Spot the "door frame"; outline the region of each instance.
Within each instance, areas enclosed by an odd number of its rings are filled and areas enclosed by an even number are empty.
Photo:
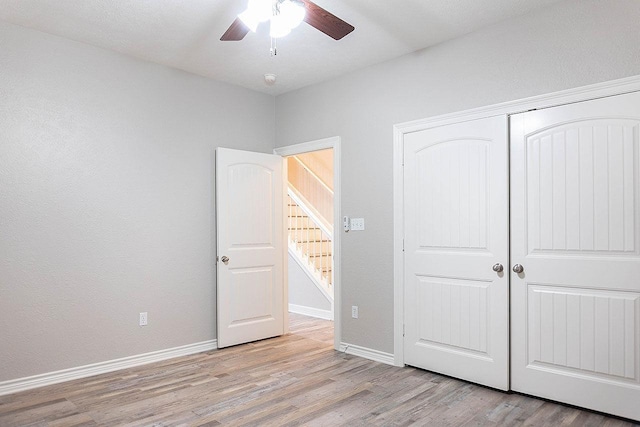
[[[404,350],[403,345],[404,323],[404,195],[403,167],[404,163],[404,135],[435,127],[501,115],[509,115],[536,109],[546,108],[632,92],[640,91],[640,75],[634,76],[522,99],[427,118],[393,125],[393,222],[394,246],[393,250],[394,280],[394,366],[404,366]]]
[[[275,148],[272,153],[285,157],[315,151],[332,148],[333,150],[333,162],[334,196],[333,217],[334,224],[333,241],[333,274],[334,302],[333,306],[334,328],[334,349],[339,350],[341,341],[341,305],[341,227],[338,227],[341,223],[341,183],[340,179],[341,175],[340,161],[341,155],[341,138],[337,136],[328,138],[310,141],[292,145]],[[285,329],[285,333],[288,332],[288,267],[285,270],[285,305],[284,309]],[[286,180],[284,183],[286,189]]]

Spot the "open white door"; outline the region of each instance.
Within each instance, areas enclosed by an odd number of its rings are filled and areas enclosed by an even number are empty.
[[[508,390],[508,272],[502,266],[508,266],[508,185],[507,118],[501,116],[444,126],[404,135],[405,288],[404,303],[404,363],[501,389]]]
[[[512,351],[511,355],[512,385],[513,390],[640,420],[640,93],[628,94],[518,114],[511,117],[511,170],[512,260],[511,283]]]
[[[284,333],[284,267],[283,162],[281,156],[219,148],[216,151],[216,199],[217,221],[217,343],[220,348],[280,335]]]

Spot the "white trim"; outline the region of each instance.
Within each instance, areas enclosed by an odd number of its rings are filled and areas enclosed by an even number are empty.
[[[393,158],[394,246],[394,362],[395,366],[404,366],[403,335],[404,303],[403,299],[404,291],[404,260],[403,251],[404,217],[403,148],[404,135],[410,133],[445,125],[500,115],[510,115],[529,110],[546,108],[638,91],[640,91],[640,75],[546,94],[498,104],[407,122],[394,125]]]
[[[349,354],[361,357],[378,362],[390,365],[394,365],[394,355],[392,354],[376,350],[348,343],[340,343],[339,351]]]
[[[341,310],[342,306],[341,255],[341,247],[342,235],[339,231],[333,234],[333,280],[332,284],[334,292],[333,314],[334,318],[334,348],[338,348],[342,338],[342,314]],[[333,145],[334,190],[334,230],[341,222],[341,140],[338,136],[327,141]]]
[[[309,152],[332,148],[335,148],[336,144],[340,145],[340,137],[331,137],[329,138],[322,139],[281,147],[275,148],[273,153],[284,157],[296,155]],[[335,175],[335,163],[334,165],[334,177]],[[334,186],[334,195],[335,193],[335,184]],[[334,161],[335,159],[335,153],[334,155]]]
[[[202,342],[121,358],[62,370],[21,378],[0,382],[0,396],[49,385],[106,373],[139,366],[169,359],[217,349],[217,340],[211,340]]]
[[[289,298],[288,267],[289,266],[288,257],[289,248],[288,241],[288,200],[287,196],[288,192],[288,180],[284,177],[288,177],[288,162],[286,158],[282,157],[282,165],[283,211],[282,219],[284,236],[283,261],[283,298],[282,302],[283,306],[283,334],[287,334],[289,331],[289,312],[287,308]]]
[[[333,314],[330,310],[326,310],[310,307],[293,304],[289,303],[288,306],[289,312],[327,320],[333,320]]]
[[[640,75],[631,77],[574,88],[497,104],[435,116],[394,125],[394,129],[400,130],[404,134],[444,125],[479,119],[499,115],[509,115],[531,110],[546,108],[632,92],[640,91]]]
[[[325,149],[333,148],[333,166],[334,180],[333,184],[334,198],[334,229],[336,224],[341,224],[341,137],[332,137],[298,144],[282,147],[275,148],[273,153],[283,156],[287,156]],[[333,236],[333,265],[332,267],[333,279],[332,285],[334,290],[333,314],[334,318],[334,347],[337,351],[340,347],[342,333],[341,324],[341,232],[336,232]]]
[[[393,189],[394,231],[394,364],[396,366],[404,366],[404,320],[404,244],[403,240],[404,230],[404,174],[403,170],[404,164],[403,135],[402,131],[398,128],[394,126],[393,165],[393,181],[394,185]]]

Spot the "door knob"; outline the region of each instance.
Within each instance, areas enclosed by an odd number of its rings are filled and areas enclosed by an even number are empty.
[[[518,274],[523,272],[524,270],[523,266],[519,264],[515,264],[512,269],[514,271],[512,272],[518,273]]]
[[[222,256],[221,261],[226,265],[228,264],[229,260],[230,259],[226,256]]]
[[[497,263],[493,265],[492,270],[495,272],[499,273],[503,271],[503,265],[499,263]]]

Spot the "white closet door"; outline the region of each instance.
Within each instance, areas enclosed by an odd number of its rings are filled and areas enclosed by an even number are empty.
[[[511,122],[511,263],[523,266],[522,274],[511,273],[512,350],[511,359],[512,389],[522,392],[639,420],[640,415],[640,110],[640,93],[629,94],[514,115]]]
[[[501,389],[508,389],[508,247],[508,186],[507,117],[494,117],[415,132],[404,136],[405,288],[404,302],[405,324],[404,351],[406,364],[449,375]],[[493,271],[494,264],[505,265],[505,272]]]

